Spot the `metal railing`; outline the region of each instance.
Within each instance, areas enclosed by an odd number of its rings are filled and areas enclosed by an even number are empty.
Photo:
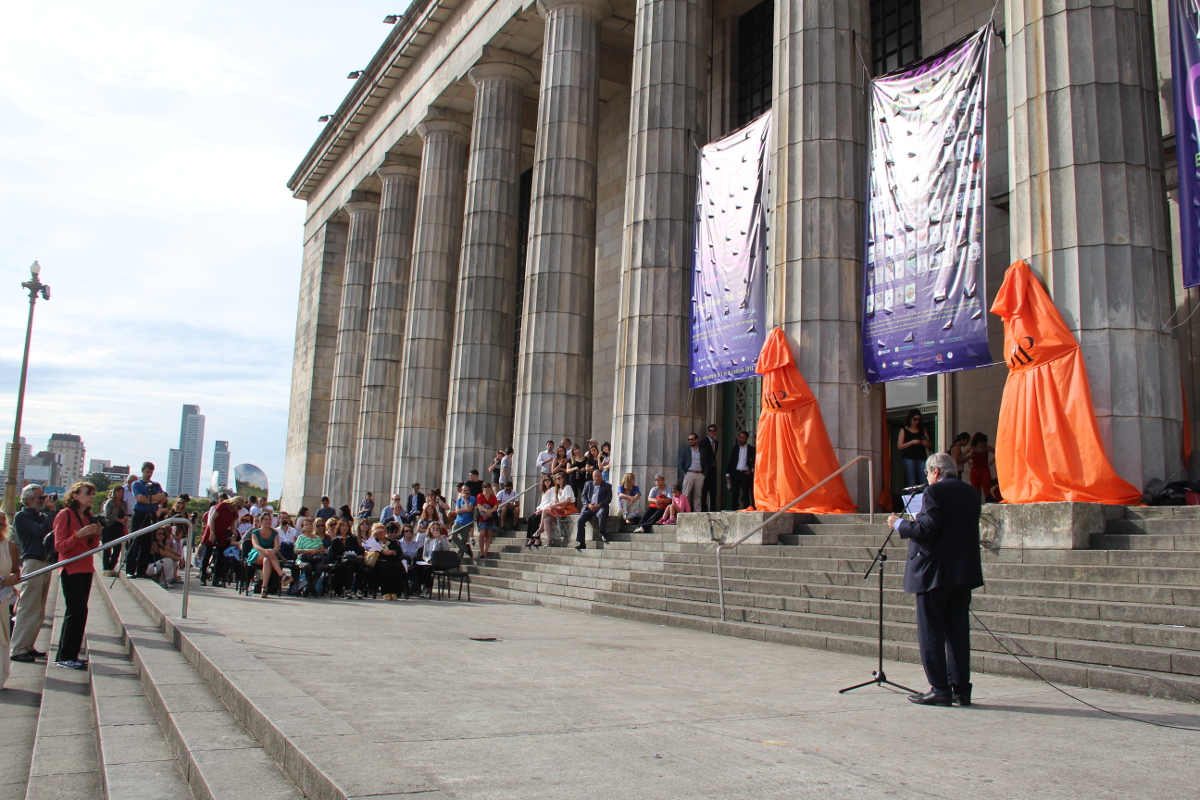
[[[190,574],[193,558],[193,527],[190,520],[180,517],[172,517],[132,532],[75,556],[57,561],[53,564],[24,575],[17,581],[18,585],[36,576],[47,573],[121,544],[125,542],[169,525],[187,527],[187,551],[184,568],[181,618],[187,618],[189,596]]]
[[[532,484],[523,490],[510,500],[506,501],[503,505],[507,505],[515,502],[531,490],[540,486],[540,480],[536,483]],[[446,540],[449,542],[454,534],[475,524],[476,520],[472,519],[471,523],[465,523],[455,527],[446,534]],[[496,512],[499,512],[499,505]]]
[[[734,542],[719,544],[716,551],[718,590],[721,620],[726,620],[723,586],[723,577],[721,555],[722,550],[735,548],[763,529],[780,516],[794,507],[806,497],[856,463],[863,461],[868,462],[869,522],[874,524],[874,507],[876,500],[874,492],[873,461],[870,456],[860,456],[848,462],[813,486]]]

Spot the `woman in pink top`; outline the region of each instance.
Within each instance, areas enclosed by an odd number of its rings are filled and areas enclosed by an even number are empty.
[[[88,603],[95,567],[93,558],[84,558],[62,567],[60,577],[64,601],[66,606],[55,666],[71,669],[86,669],[87,661],[79,659],[88,613]],[[60,560],[65,560],[99,546],[101,526],[93,522],[91,509],[96,490],[93,484],[78,480],[67,493],[65,509],[55,516],[53,524],[55,547]]]

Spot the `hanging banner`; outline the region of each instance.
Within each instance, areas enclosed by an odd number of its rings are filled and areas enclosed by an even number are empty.
[[[1175,142],[1178,172],[1178,204],[1180,216],[1181,255],[1184,287],[1200,286],[1200,95],[1197,91],[1197,84],[1200,79],[1200,9],[1196,0],[1169,0]]]
[[[991,364],[985,313],[984,244],[985,111],[989,52],[993,30],[991,22],[971,36],[908,68],[871,80],[869,182],[865,244],[862,341],[866,380],[872,383],[975,368]]]
[[[699,157],[692,272],[690,387],[695,388],[754,377],[757,360],[765,340],[765,281],[767,258],[767,219],[770,116],[769,110],[751,123],[702,148]]]

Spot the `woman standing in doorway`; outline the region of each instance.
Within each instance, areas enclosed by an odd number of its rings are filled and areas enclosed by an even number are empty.
[[[905,488],[924,484],[924,465],[932,445],[927,433],[921,424],[922,418],[920,411],[914,409],[908,412],[905,425],[898,434],[898,444],[905,475]]]

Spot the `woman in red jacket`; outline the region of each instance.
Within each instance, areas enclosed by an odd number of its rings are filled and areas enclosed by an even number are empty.
[[[71,669],[86,669],[88,662],[79,658],[88,612],[88,603],[95,566],[93,558],[84,558],[62,567],[60,578],[64,601],[66,606],[55,666]],[[67,492],[65,509],[55,516],[53,526],[56,550],[60,560],[65,560],[98,546],[102,527],[92,521],[91,509],[96,490],[93,484],[79,480]]]

